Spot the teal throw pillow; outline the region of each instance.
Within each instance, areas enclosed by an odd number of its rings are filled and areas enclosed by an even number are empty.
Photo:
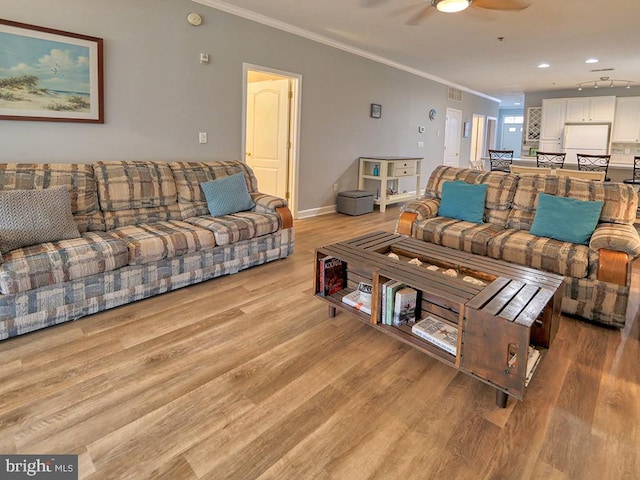
[[[255,206],[248,191],[244,175],[243,173],[239,173],[200,184],[206,199],[211,216],[221,216],[239,212],[249,210]]]
[[[556,239],[562,241],[578,244],[588,245],[591,237],[597,225],[604,202],[600,201],[584,201],[572,198],[563,197],[540,193],[538,197],[538,204],[530,232],[534,235]]]
[[[441,200],[438,212],[438,216],[447,217],[480,224],[483,222],[485,203],[488,185],[486,184],[471,184],[461,181],[448,181],[443,183]]]

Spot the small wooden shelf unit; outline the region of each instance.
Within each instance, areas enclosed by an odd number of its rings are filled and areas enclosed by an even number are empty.
[[[421,351],[496,388],[496,403],[505,408],[508,394],[522,401],[528,383],[526,369],[529,344],[544,354],[551,344],[558,328],[562,294],[559,288],[563,280],[561,276],[432,244],[400,235],[383,232],[376,232],[360,237],[316,249],[315,258],[314,292],[317,297],[329,305],[329,316],[335,316],[337,310],[347,312],[373,327]],[[419,307],[418,320],[430,315],[458,329],[458,348],[455,356],[411,333],[411,326],[395,327],[381,324],[381,286],[392,278],[418,291]],[[340,259],[346,264],[347,280],[346,288],[330,296],[323,296],[320,281],[320,260],[328,256]],[[371,316],[342,302],[342,297],[355,289],[360,281],[373,285]],[[483,280],[487,286],[473,284],[401,260],[418,258],[421,262],[455,270],[463,275],[469,275]],[[392,252],[400,256],[400,261],[387,256]]]
[[[422,158],[416,157],[392,157],[360,157],[358,190],[367,190],[365,183],[369,181],[375,184],[378,195],[374,195],[374,204],[379,205],[381,212],[385,212],[387,205],[413,200],[419,197],[421,185],[421,170]],[[411,179],[415,180],[415,190],[408,192],[400,192],[400,179]],[[391,188],[395,193],[387,195],[387,188]]]

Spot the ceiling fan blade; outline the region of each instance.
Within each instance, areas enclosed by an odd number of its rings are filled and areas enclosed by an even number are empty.
[[[407,25],[416,26],[423,22],[427,18],[437,11],[436,10],[431,3],[429,5],[420,10],[420,11],[411,17],[406,23]]]
[[[492,10],[522,10],[528,8],[529,4],[516,0],[473,0],[472,7],[474,7]]]

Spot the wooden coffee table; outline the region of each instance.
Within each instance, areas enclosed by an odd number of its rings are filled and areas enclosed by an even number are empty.
[[[314,288],[316,297],[329,304],[329,316],[335,316],[337,310],[348,312],[379,330],[496,388],[496,403],[504,408],[510,395],[522,401],[527,383],[527,357],[530,345],[544,354],[553,341],[559,325],[562,294],[560,287],[563,281],[562,276],[432,244],[401,235],[384,232],[376,232],[316,249]],[[397,327],[380,324],[382,285],[389,280],[396,280],[419,292],[419,319],[429,315],[458,329],[458,345],[456,355],[452,355],[439,347],[412,334],[410,325]],[[335,257],[345,264],[347,280],[345,288],[328,296],[323,296],[319,264],[324,257]],[[342,303],[342,298],[356,288],[359,282],[370,283],[373,287],[370,315]],[[458,279],[448,276],[439,271],[428,270],[425,265],[433,265],[458,272]],[[478,285],[461,280],[464,275],[483,280],[484,285]],[[416,257],[424,264],[420,266],[407,263]],[[389,252],[398,255],[400,260],[389,258]]]

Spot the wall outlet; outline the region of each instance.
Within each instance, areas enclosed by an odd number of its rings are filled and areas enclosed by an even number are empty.
[[[200,64],[208,64],[209,62],[209,54],[204,53],[200,53]]]
[[[424,148],[424,142],[422,141],[418,141],[417,143],[417,147],[420,148]]]
[[[339,184],[337,183],[336,182],[333,186],[333,188],[334,192],[338,192],[339,188]]]
[[[199,143],[201,144],[205,144],[208,142],[207,133],[205,132],[199,132]]]

